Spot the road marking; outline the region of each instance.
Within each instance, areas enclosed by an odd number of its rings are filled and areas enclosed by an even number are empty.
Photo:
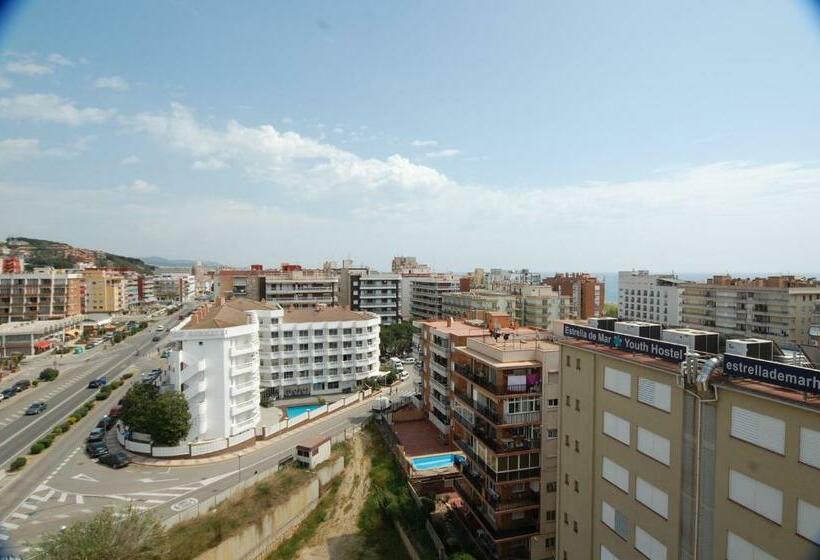
[[[99,481],[87,475],[80,473],[70,478],[76,480],[88,482],[95,482],[93,483],[99,482]]]
[[[56,494],[56,490],[52,490],[54,489],[50,490],[49,491],[44,498],[43,501],[48,501],[50,498]]]
[[[175,487],[171,487],[170,490],[180,490],[188,492],[188,491],[192,491],[196,490],[200,488],[199,486],[179,486]]]
[[[37,500],[41,502],[46,502],[47,500],[47,498],[46,498],[32,494],[33,495],[30,495],[28,499],[33,499]]]
[[[2,527],[8,530],[12,530],[16,529],[20,526],[18,525],[7,521],[5,522],[0,523],[0,527]]]
[[[77,494],[75,497],[77,506],[78,505],[80,505],[84,504],[84,499],[82,495]]]
[[[176,503],[172,505],[170,509],[176,512],[180,512],[190,508],[198,504],[199,502],[197,498],[190,497]]]
[[[137,479],[138,482],[148,483],[163,482],[167,482],[179,480],[175,478],[173,479],[159,479],[143,478],[141,479]]]
[[[58,500],[60,503],[64,503],[66,501],[68,494],[65,492],[61,492],[61,494]]]
[[[11,517],[24,520],[28,519],[28,515],[22,513],[14,512],[9,516]]]
[[[26,502],[23,502],[20,506],[27,509],[32,510],[36,510],[37,508],[37,506],[33,504],[30,504]]]
[[[178,493],[170,493],[148,492],[137,492],[135,493],[131,493],[128,495],[135,496],[147,496],[168,497],[178,497],[182,495]]]
[[[54,516],[54,517],[58,519],[65,519],[70,517],[69,515],[65,514],[58,514]]]
[[[149,499],[144,501],[146,502],[144,503],[161,504],[165,503],[165,500]]]

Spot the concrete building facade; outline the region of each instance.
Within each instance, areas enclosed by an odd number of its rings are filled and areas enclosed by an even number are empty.
[[[552,331],[556,321],[570,317],[571,300],[569,296],[562,296],[549,286],[538,286],[520,285],[513,288],[516,295],[515,308],[513,312],[514,317],[521,325],[544,330]]]
[[[73,271],[45,268],[26,273],[0,274],[0,323],[19,321],[46,320],[59,319],[81,314],[83,309],[83,274]]]
[[[443,297],[446,293],[459,292],[459,282],[456,276],[444,274],[437,274],[428,276],[402,276],[402,282],[409,282],[409,309],[410,317],[415,320],[443,317]]]
[[[558,273],[551,277],[544,279],[543,283],[551,287],[561,295],[570,296],[570,317],[577,319],[586,319],[591,317],[602,316],[605,299],[605,285],[597,278],[587,273]]]
[[[442,294],[442,316],[469,317],[476,311],[485,311],[511,314],[515,313],[517,297],[513,294],[505,291],[497,291],[477,289],[465,292],[453,292]]]
[[[193,301],[196,293],[196,281],[192,274],[179,272],[175,273],[167,272],[154,275],[154,295],[158,301],[177,301],[183,303]]]
[[[339,283],[339,304],[355,311],[366,311],[380,315],[382,325],[395,324],[401,322],[401,276],[393,273],[383,273],[372,271],[366,268],[344,268],[340,270]]]
[[[667,328],[682,325],[682,312],[683,286],[686,282],[678,279],[674,274],[651,274],[644,270],[636,271],[619,271],[618,276],[618,310],[619,318],[623,320],[639,320],[658,323]]]

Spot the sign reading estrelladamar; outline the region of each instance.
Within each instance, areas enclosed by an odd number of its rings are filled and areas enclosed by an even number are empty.
[[[680,363],[686,360],[687,346],[641,337],[612,332],[594,328],[564,323],[564,336],[585,340],[629,352],[645,354],[668,361]]]
[[[820,371],[808,368],[731,354],[725,354],[723,369],[725,374],[768,383],[813,394],[820,394]]]

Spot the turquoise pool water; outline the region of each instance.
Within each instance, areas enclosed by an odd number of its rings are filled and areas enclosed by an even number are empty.
[[[462,461],[462,457],[454,454],[446,454],[442,455],[439,455],[416,458],[412,460],[412,465],[415,470],[426,470],[452,466],[456,463]]]
[[[314,405],[309,405],[291,406],[286,408],[286,414],[288,418],[295,418],[295,417],[306,413],[323,406],[318,404],[312,404]]]

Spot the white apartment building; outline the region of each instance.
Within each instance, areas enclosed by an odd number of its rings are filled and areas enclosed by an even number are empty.
[[[682,324],[682,318],[683,286],[686,282],[677,278],[675,274],[651,274],[645,270],[631,271],[620,271],[618,275],[618,308],[619,318],[623,320],[638,320],[659,323],[666,327],[678,326]]]
[[[195,278],[192,274],[184,273],[163,273],[154,276],[154,294],[157,299],[161,301],[166,301],[170,300],[183,302],[189,302],[194,299],[196,291],[196,285]]]
[[[512,315],[520,325],[552,331],[555,321],[569,317],[571,302],[570,296],[561,296],[549,286],[533,286],[523,285],[514,288],[516,295],[515,308]]]
[[[323,271],[296,270],[285,272],[265,275],[261,293],[261,297],[267,301],[274,301],[286,308],[309,308],[318,304],[332,306],[338,304],[338,290],[339,278]]]
[[[125,280],[125,291],[124,289],[125,305],[126,308],[138,305],[140,303],[139,290],[139,274],[135,272],[124,272]]]
[[[281,322],[260,321],[261,387],[265,395],[280,398],[348,392],[353,392],[369,377],[379,376],[379,346],[380,318],[378,314],[362,311],[353,311],[339,307],[327,307],[317,306],[313,308],[287,309]]]
[[[496,291],[479,289],[466,292],[454,292],[442,294],[442,316],[463,317],[470,317],[473,311],[487,311],[513,314],[516,306],[517,295],[504,291]]]
[[[339,287],[339,304],[352,310],[356,311],[360,310],[374,313],[380,316],[382,326],[401,322],[401,305],[400,286],[401,276],[397,274],[376,272],[365,268],[344,268],[340,270]]]
[[[457,277],[447,274],[438,274],[427,276],[402,276],[402,283],[407,283],[407,289],[409,297],[409,315],[411,319],[418,320],[441,317],[443,313],[443,294],[460,291],[459,281]],[[402,289],[402,298],[405,293]]]
[[[172,332],[172,340],[178,344],[169,359],[168,384],[185,395],[193,421],[188,441],[204,441],[238,435],[254,428],[260,420],[260,345],[259,328],[280,320],[283,312],[278,305],[238,298],[198,312],[181,328]]]

